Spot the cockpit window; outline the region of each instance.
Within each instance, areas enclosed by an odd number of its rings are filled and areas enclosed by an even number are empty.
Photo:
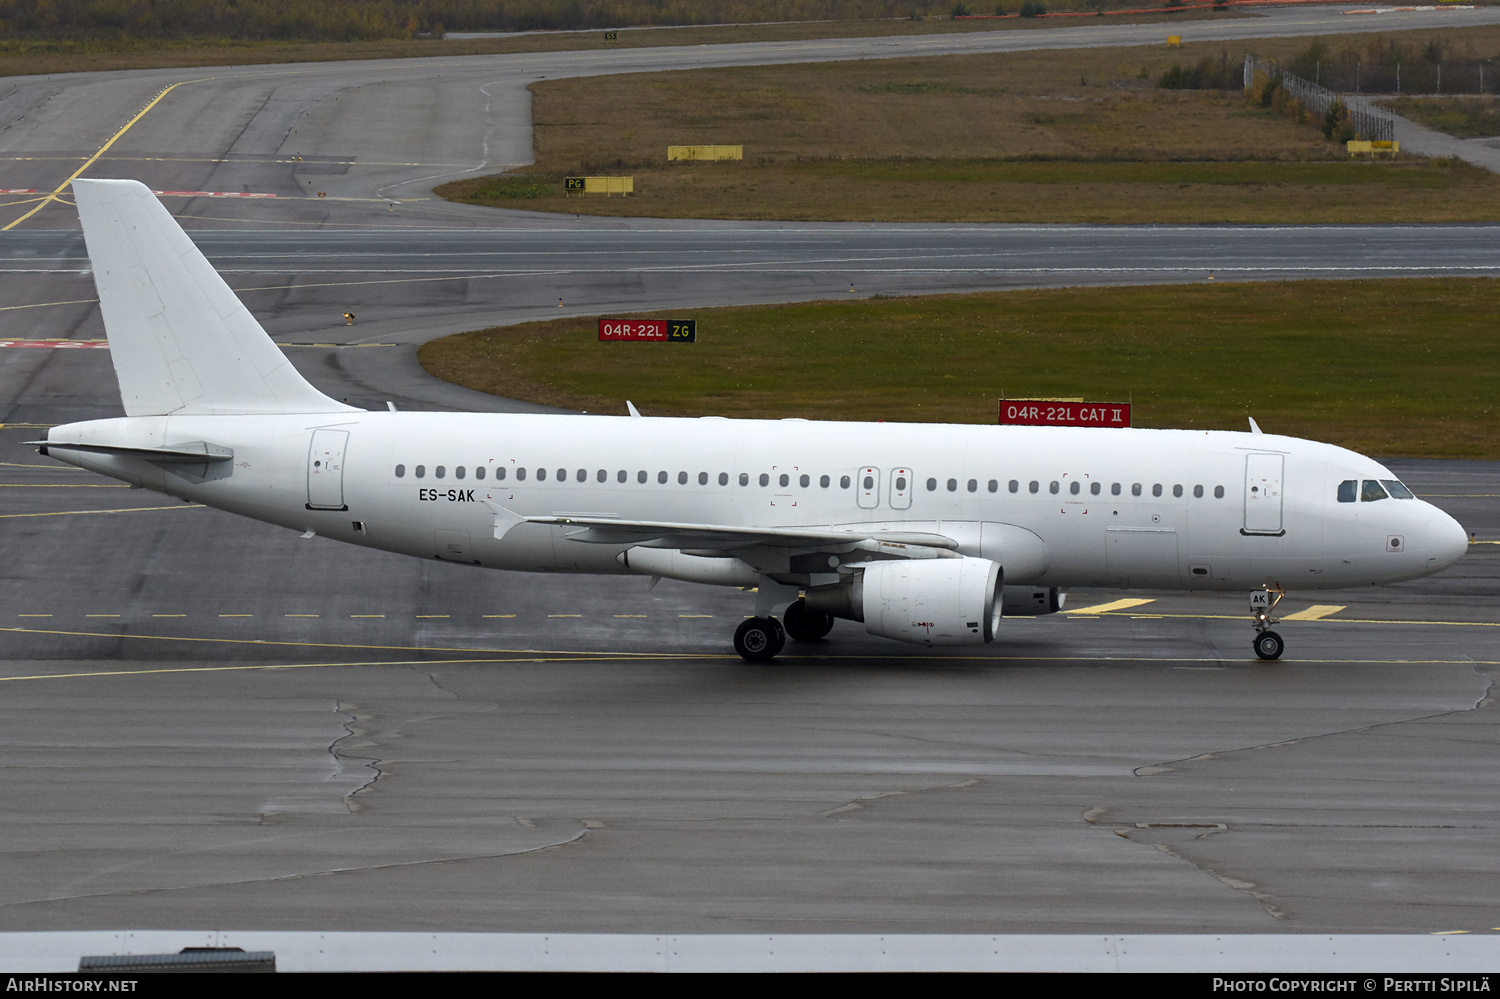
[[[1392,498],[1401,499],[1411,499],[1415,498],[1414,494],[1404,484],[1397,480],[1380,480],[1383,485]]]
[[[1389,498],[1387,493],[1378,481],[1374,480],[1364,480],[1361,492],[1361,502],[1369,502],[1381,500]]]
[[[1337,500],[1341,503],[1356,503],[1358,482],[1357,480],[1345,480],[1339,484],[1337,494]]]

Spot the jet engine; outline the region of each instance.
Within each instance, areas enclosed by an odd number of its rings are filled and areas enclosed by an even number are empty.
[[[961,557],[917,560],[890,560],[855,566],[849,578],[835,584],[809,588],[805,598],[808,609],[838,617],[863,622],[869,633],[908,642],[930,645],[982,644],[994,639],[1002,613],[1002,570],[999,564],[983,558]]]
[[[1003,616],[1037,616],[1059,612],[1065,604],[1066,594],[1060,587],[1046,587],[1007,585],[1003,589]]]

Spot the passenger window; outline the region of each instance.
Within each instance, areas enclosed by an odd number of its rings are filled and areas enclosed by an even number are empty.
[[[547,477],[547,470],[543,467],[539,467],[536,471],[536,477],[537,481],[545,481]]]
[[[416,478],[421,478],[425,477],[426,471],[425,465],[420,465],[415,466],[414,474]]]
[[[1215,486],[1214,493],[1215,498],[1221,499],[1224,498],[1225,492],[1223,485]]]
[[[721,472],[718,477],[718,484],[721,486],[727,486],[729,482],[729,473]]]
[[[1081,483],[1076,480],[1070,483],[1070,493],[1077,496],[1081,490]]]
[[[495,478],[498,480],[504,480],[507,474],[507,470],[505,466],[496,467],[495,474]]]
[[[561,483],[565,483],[568,477],[567,470],[563,468],[559,468],[556,472],[556,480]]]
[[[946,486],[948,491],[953,492],[957,491],[958,484],[956,479],[951,478],[947,480]]]
[[[761,473],[758,479],[760,487],[765,487],[769,485],[769,475],[765,473]]]
[[[1392,498],[1399,499],[1415,499],[1414,495],[1402,482],[1395,480],[1380,480]]]
[[[1031,480],[1028,487],[1030,493],[1035,494],[1039,492],[1039,482],[1036,480]]]
[[[668,473],[664,470],[658,471],[657,480],[659,484],[666,484],[668,480]]]
[[[978,482],[974,478],[967,481],[967,491],[972,493],[977,491]]]
[[[527,473],[525,467],[518,467],[515,472],[517,481],[525,481],[527,477]]]
[[[486,476],[486,470],[484,466],[476,466],[475,471],[475,478],[482,481]]]
[[[435,468],[434,474],[436,478],[441,479],[445,477],[445,467],[440,465]]]
[[[617,482],[624,485],[628,480],[628,471],[622,469],[617,471]]]
[[[648,479],[648,472],[645,470],[639,470],[637,474],[637,480],[638,484],[645,484]]]
[[[1201,485],[1195,485],[1193,491],[1194,498],[1202,498],[1204,494],[1204,487]]]
[[[1163,493],[1163,488],[1161,484],[1154,484],[1152,488],[1152,495],[1155,497],[1161,497]]]
[[[456,466],[454,470],[455,478],[461,480],[465,478],[466,474],[466,468],[463,466]]]
[[[987,488],[990,493],[997,493],[999,486],[999,484],[997,480],[992,479],[988,481]]]
[[[688,473],[685,471],[679,471],[678,476],[678,481],[679,485],[686,485],[688,482]]]
[[[1049,485],[1049,492],[1053,494],[1058,494],[1060,491],[1060,483],[1054,479]]]
[[[874,489],[874,480],[872,476],[866,475],[863,479],[862,488],[867,491]]]
[[[608,476],[607,470],[603,469],[598,469],[596,473],[596,481],[601,484],[607,482]]]
[[[1385,499],[1389,496],[1379,482],[1375,480],[1364,480],[1361,493],[1361,501],[1366,502],[1371,502]]]
[[[1111,495],[1116,496],[1121,495],[1122,489],[1121,483],[1116,482],[1111,485]]]
[[[698,482],[700,486],[706,485],[708,484],[709,476],[707,472],[700,472],[698,478]]]
[[[929,478],[926,482],[926,487],[928,491],[935,491],[937,488],[937,480],[934,478]]]
[[[587,481],[587,470],[582,468],[578,468],[575,474],[576,481],[580,483]]]
[[[810,477],[804,473],[799,479],[799,485],[803,488],[807,488],[810,484]]]
[[[830,485],[830,477],[827,475],[822,475],[819,480],[819,484],[821,488],[828,488]]]
[[[1010,493],[1019,493],[1019,480],[1010,480],[1008,484],[1008,489]]]
[[[779,476],[779,485],[782,487],[788,487],[790,479],[787,474],[784,473]]]
[[[1133,483],[1131,489],[1132,496],[1138,497],[1142,495],[1142,485],[1139,483]]]
[[[851,480],[849,476],[845,475],[840,477],[840,488],[847,489],[851,486]]]
[[[1173,486],[1173,496],[1176,498],[1181,498],[1184,491],[1182,485],[1178,484]]]
[[[404,478],[406,470],[404,464],[399,464],[395,466],[395,477],[400,478]]]
[[[748,486],[749,482],[749,477],[748,473],[740,473],[738,480],[740,487]]]
[[[1098,495],[1101,493],[1102,483],[1095,481],[1090,484],[1090,491],[1092,495]]]
[[[895,487],[898,493],[904,493],[907,489],[908,482],[905,476],[898,475],[895,482]]]

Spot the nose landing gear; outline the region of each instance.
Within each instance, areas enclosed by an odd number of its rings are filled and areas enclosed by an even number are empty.
[[[1251,592],[1250,601],[1254,624],[1257,633],[1253,641],[1253,647],[1256,654],[1261,660],[1275,660],[1280,658],[1286,645],[1280,635],[1270,628],[1280,619],[1272,616],[1273,612],[1284,596],[1284,591],[1267,586]]]

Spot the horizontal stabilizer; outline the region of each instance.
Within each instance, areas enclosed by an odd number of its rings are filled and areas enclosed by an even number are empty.
[[[62,442],[43,440],[23,442],[29,445],[38,446],[42,455],[48,455],[50,451],[69,450],[137,458],[168,464],[205,463],[227,462],[233,460],[233,451],[223,446],[201,442],[187,443],[158,448],[85,443]]]
[[[312,414],[357,411],[320,393],[299,374],[150,190],[135,180],[74,180],[73,188],[125,410],[128,416],[183,414]]]

